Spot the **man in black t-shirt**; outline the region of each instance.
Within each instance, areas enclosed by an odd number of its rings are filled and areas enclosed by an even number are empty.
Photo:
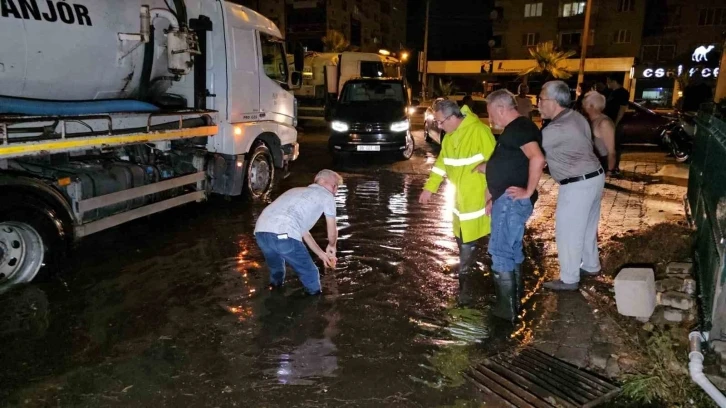
[[[541,147],[541,132],[529,118],[520,116],[514,95],[503,89],[491,93],[487,98],[487,108],[490,124],[495,127],[504,129],[498,139],[494,152],[489,161],[480,165],[477,170],[486,173],[487,185],[487,212],[491,214],[491,234],[489,242],[489,252],[492,256],[494,277],[497,290],[497,303],[493,311],[493,315],[512,321],[517,317],[524,292],[523,278],[521,268],[524,257],[522,243],[526,221],[531,216],[537,196],[536,188],[542,173],[545,161]]]
[[[607,80],[607,87],[611,90],[607,97],[605,110],[605,114],[612,120],[615,125],[616,130],[615,135],[616,163],[612,173],[616,175],[619,174],[619,166],[622,149],[622,128],[619,123],[627,109],[630,95],[628,91],[622,87],[622,83],[623,73],[616,73],[609,76]]]

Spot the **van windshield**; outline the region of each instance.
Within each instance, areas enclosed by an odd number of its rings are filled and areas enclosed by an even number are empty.
[[[394,82],[382,82],[377,81],[373,82],[361,82],[347,83],[344,87],[339,103],[344,104],[348,104],[378,102],[387,102],[397,104],[406,104],[406,100],[404,90],[402,84]]]

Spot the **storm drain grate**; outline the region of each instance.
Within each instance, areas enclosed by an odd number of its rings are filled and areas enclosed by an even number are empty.
[[[502,354],[489,358],[481,364],[472,367],[463,375],[485,394],[485,399],[491,402],[492,406],[513,407],[534,407],[539,408],[562,407],[572,408],[579,407],[593,407],[614,397],[620,392],[620,388],[594,375],[565,362],[533,348],[526,348],[517,354],[509,353]]]

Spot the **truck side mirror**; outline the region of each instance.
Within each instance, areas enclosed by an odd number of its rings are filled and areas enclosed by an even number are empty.
[[[300,88],[302,83],[302,76],[301,72],[295,71],[294,70],[291,74],[291,84],[292,88]]]
[[[304,48],[298,44],[298,45],[295,46],[294,57],[294,61],[295,71],[297,71],[302,72],[304,68]]]

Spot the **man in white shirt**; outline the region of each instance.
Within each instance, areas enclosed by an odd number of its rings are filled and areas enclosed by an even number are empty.
[[[518,93],[515,98],[517,103],[517,110],[520,115],[531,119],[531,115],[533,108],[532,102],[528,95],[529,89],[527,85],[523,83],[519,85],[518,89]]]
[[[335,195],[339,186],[343,181],[342,177],[330,170],[322,170],[316,176],[313,184],[306,187],[293,188],[284,193],[264,209],[257,221],[255,229],[255,238],[264,256],[270,272],[270,288],[280,288],[284,283],[286,261],[294,269],[308,294],[317,295],[321,293],[319,271],[303,242],[321,259],[326,267],[334,267],[338,234],[336,223],[336,208]],[[327,225],[328,245],[324,252],[309,233],[309,231],[324,213]]]

